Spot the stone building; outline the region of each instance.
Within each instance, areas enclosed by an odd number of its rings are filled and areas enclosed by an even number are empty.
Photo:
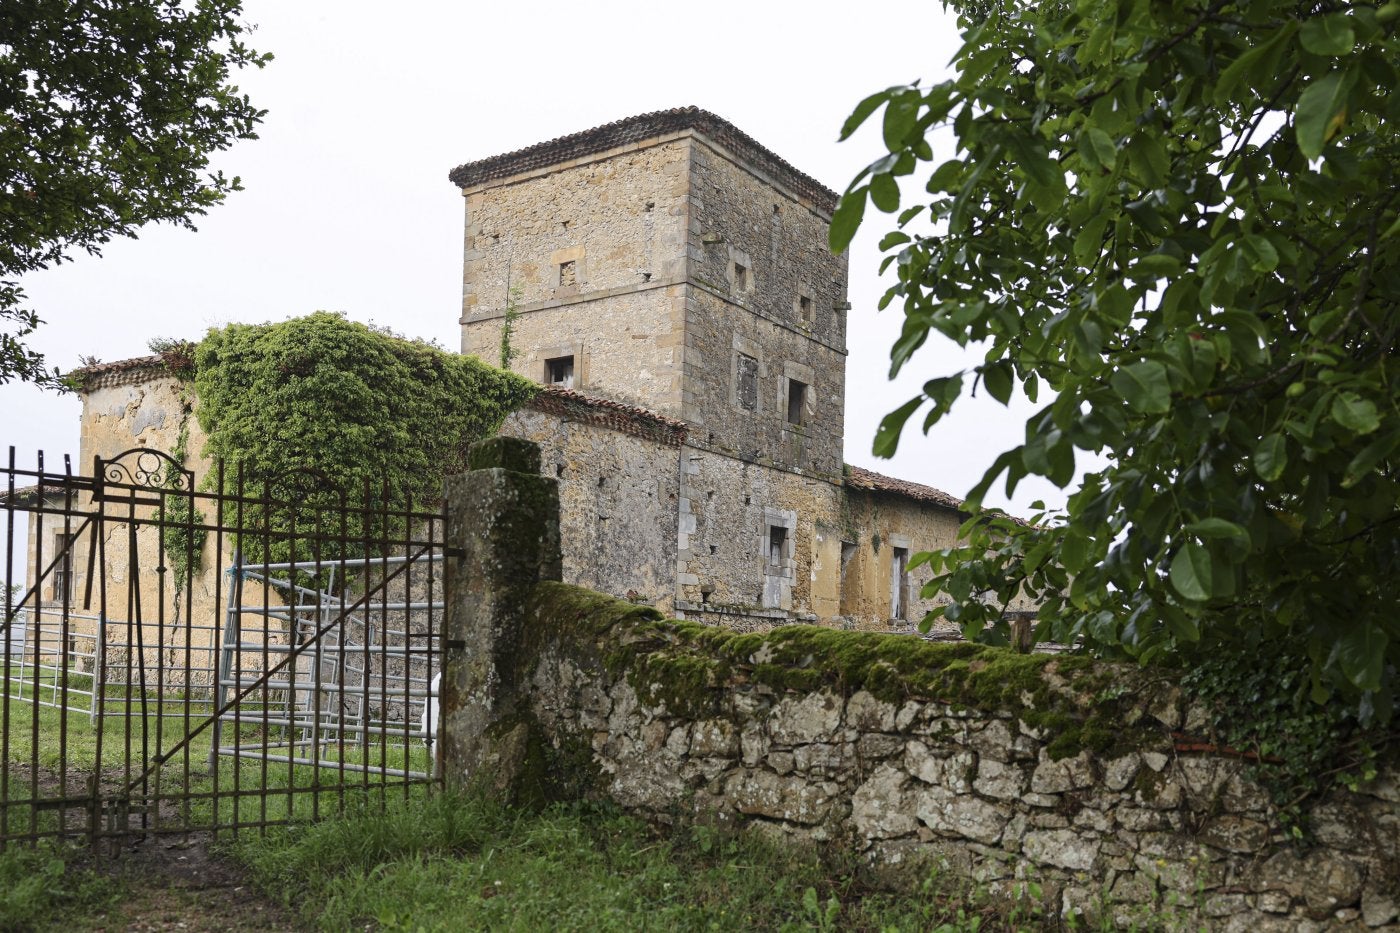
[[[455,168],[450,176],[466,203],[461,350],[499,364],[506,326],[510,368],[545,385],[543,392],[509,417],[501,431],[541,443],[544,470],[560,480],[565,579],[686,617],[748,629],[801,620],[879,629],[909,627],[931,606],[906,564],[914,553],[953,545],[962,518],[961,501],[939,490],[843,465],[847,265],[827,247],[827,229],[838,196],[721,118],[693,107],[639,116]],[[92,367],[83,372],[81,464],[139,445],[170,451],[186,431],[190,467],[204,475],[203,438],[182,385],[153,356]],[[195,602],[214,597],[210,580],[193,580]],[[218,573],[219,560],[209,555],[204,574]]]
[[[906,569],[911,554],[952,545],[961,521],[960,501],[938,490],[843,466],[847,291],[847,257],[831,253],[826,234],[838,196],[727,122],[700,109],[684,108],[647,114],[460,166],[449,174],[466,202],[461,350],[500,364],[503,330],[508,324],[509,368],[559,390],[511,418],[504,430],[539,441],[562,486],[566,577],[614,593],[632,592],[677,615],[750,627],[803,619],[877,628],[917,621],[930,606]],[[582,414],[612,402],[632,406],[633,428]]]

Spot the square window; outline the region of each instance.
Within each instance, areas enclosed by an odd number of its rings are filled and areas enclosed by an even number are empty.
[[[740,352],[737,362],[737,398],[739,406],[743,409],[749,411],[756,411],[758,394],[758,377],[759,371],[758,360]]]
[[[798,426],[805,424],[805,409],[807,385],[795,379],[789,379],[788,385],[787,416],[788,423]]]
[[[568,356],[545,360],[546,380],[547,384],[560,386],[564,388],[574,388],[574,356]]]

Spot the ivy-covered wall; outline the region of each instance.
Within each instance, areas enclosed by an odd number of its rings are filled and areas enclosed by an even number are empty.
[[[531,590],[506,682],[524,685],[510,715],[517,740],[526,722],[534,751],[519,779],[520,797],[604,796],[661,822],[695,819],[735,821],[795,843],[848,846],[879,865],[910,867],[940,861],[999,890],[1031,877],[1060,908],[1118,922],[1230,930],[1319,929],[1363,922],[1393,929],[1400,907],[1400,781],[1388,770],[1354,791],[1340,790],[1307,805],[1310,842],[1296,845],[1281,826],[1269,794],[1249,776],[1254,762],[1189,736],[1205,731],[1205,719],[1169,677],[1078,657],[1030,655],[969,644],[931,644],[912,637],[795,626],[749,635],[661,618],[657,611],[547,581]]]

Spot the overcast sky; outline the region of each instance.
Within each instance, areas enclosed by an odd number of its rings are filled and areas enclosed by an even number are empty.
[[[137,240],[114,241],[100,258],[85,257],[24,279],[32,304],[47,321],[32,343],[64,370],[77,366],[80,355],[111,361],[145,354],[152,336],[198,339],[213,325],[285,319],[325,308],[458,349],[463,201],[446,176],[456,165],[644,112],[691,104],[716,112],[798,167],[838,191],[881,150],[874,132],[837,144],[839,127],[859,99],[888,85],[941,78],[958,43],[953,19],[935,2],[887,2],[875,4],[767,3],[475,3],[246,0],[245,19],[256,26],[250,44],[277,57],[263,72],[239,74],[238,82],[268,114],[258,140],[238,144],[215,163],[247,187],[198,222],[198,232],[148,226]],[[967,400],[926,439],[912,429],[892,462],[873,459],[869,447],[880,416],[914,395],[922,381],[961,366],[950,343],[924,349],[897,385],[887,382],[888,352],[902,321],[896,308],[878,315],[877,239],[891,224],[873,211],[852,247],[845,460],[964,496],[998,452],[1021,438],[1026,408],[1008,411],[989,399]],[[0,387],[0,439],[17,446],[23,464],[41,447],[55,464],[78,447],[79,401],[11,383]],[[1037,496],[1061,504],[1062,492],[1026,482],[1010,504],[1022,512]]]

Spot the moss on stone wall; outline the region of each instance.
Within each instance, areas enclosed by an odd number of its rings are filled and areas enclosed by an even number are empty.
[[[1070,757],[1086,748],[1102,752],[1160,741],[1163,732],[1140,714],[1150,696],[1112,686],[1138,673],[1082,657],[1019,654],[1012,650],[967,643],[932,643],[906,635],[845,631],[812,626],[785,626],[764,633],[744,634],[691,622],[663,619],[657,611],[560,583],[542,583],[535,589],[531,614],[538,622],[540,639],[563,638],[605,667],[612,676],[625,676],[643,699],[651,703],[664,702],[668,712],[697,719],[716,713],[725,688],[742,683],[760,684],[782,692],[804,693],[824,689],[847,696],[862,690],[896,706],[908,699],[934,700],[954,707],[1007,712],[1050,738],[1053,758]]]

